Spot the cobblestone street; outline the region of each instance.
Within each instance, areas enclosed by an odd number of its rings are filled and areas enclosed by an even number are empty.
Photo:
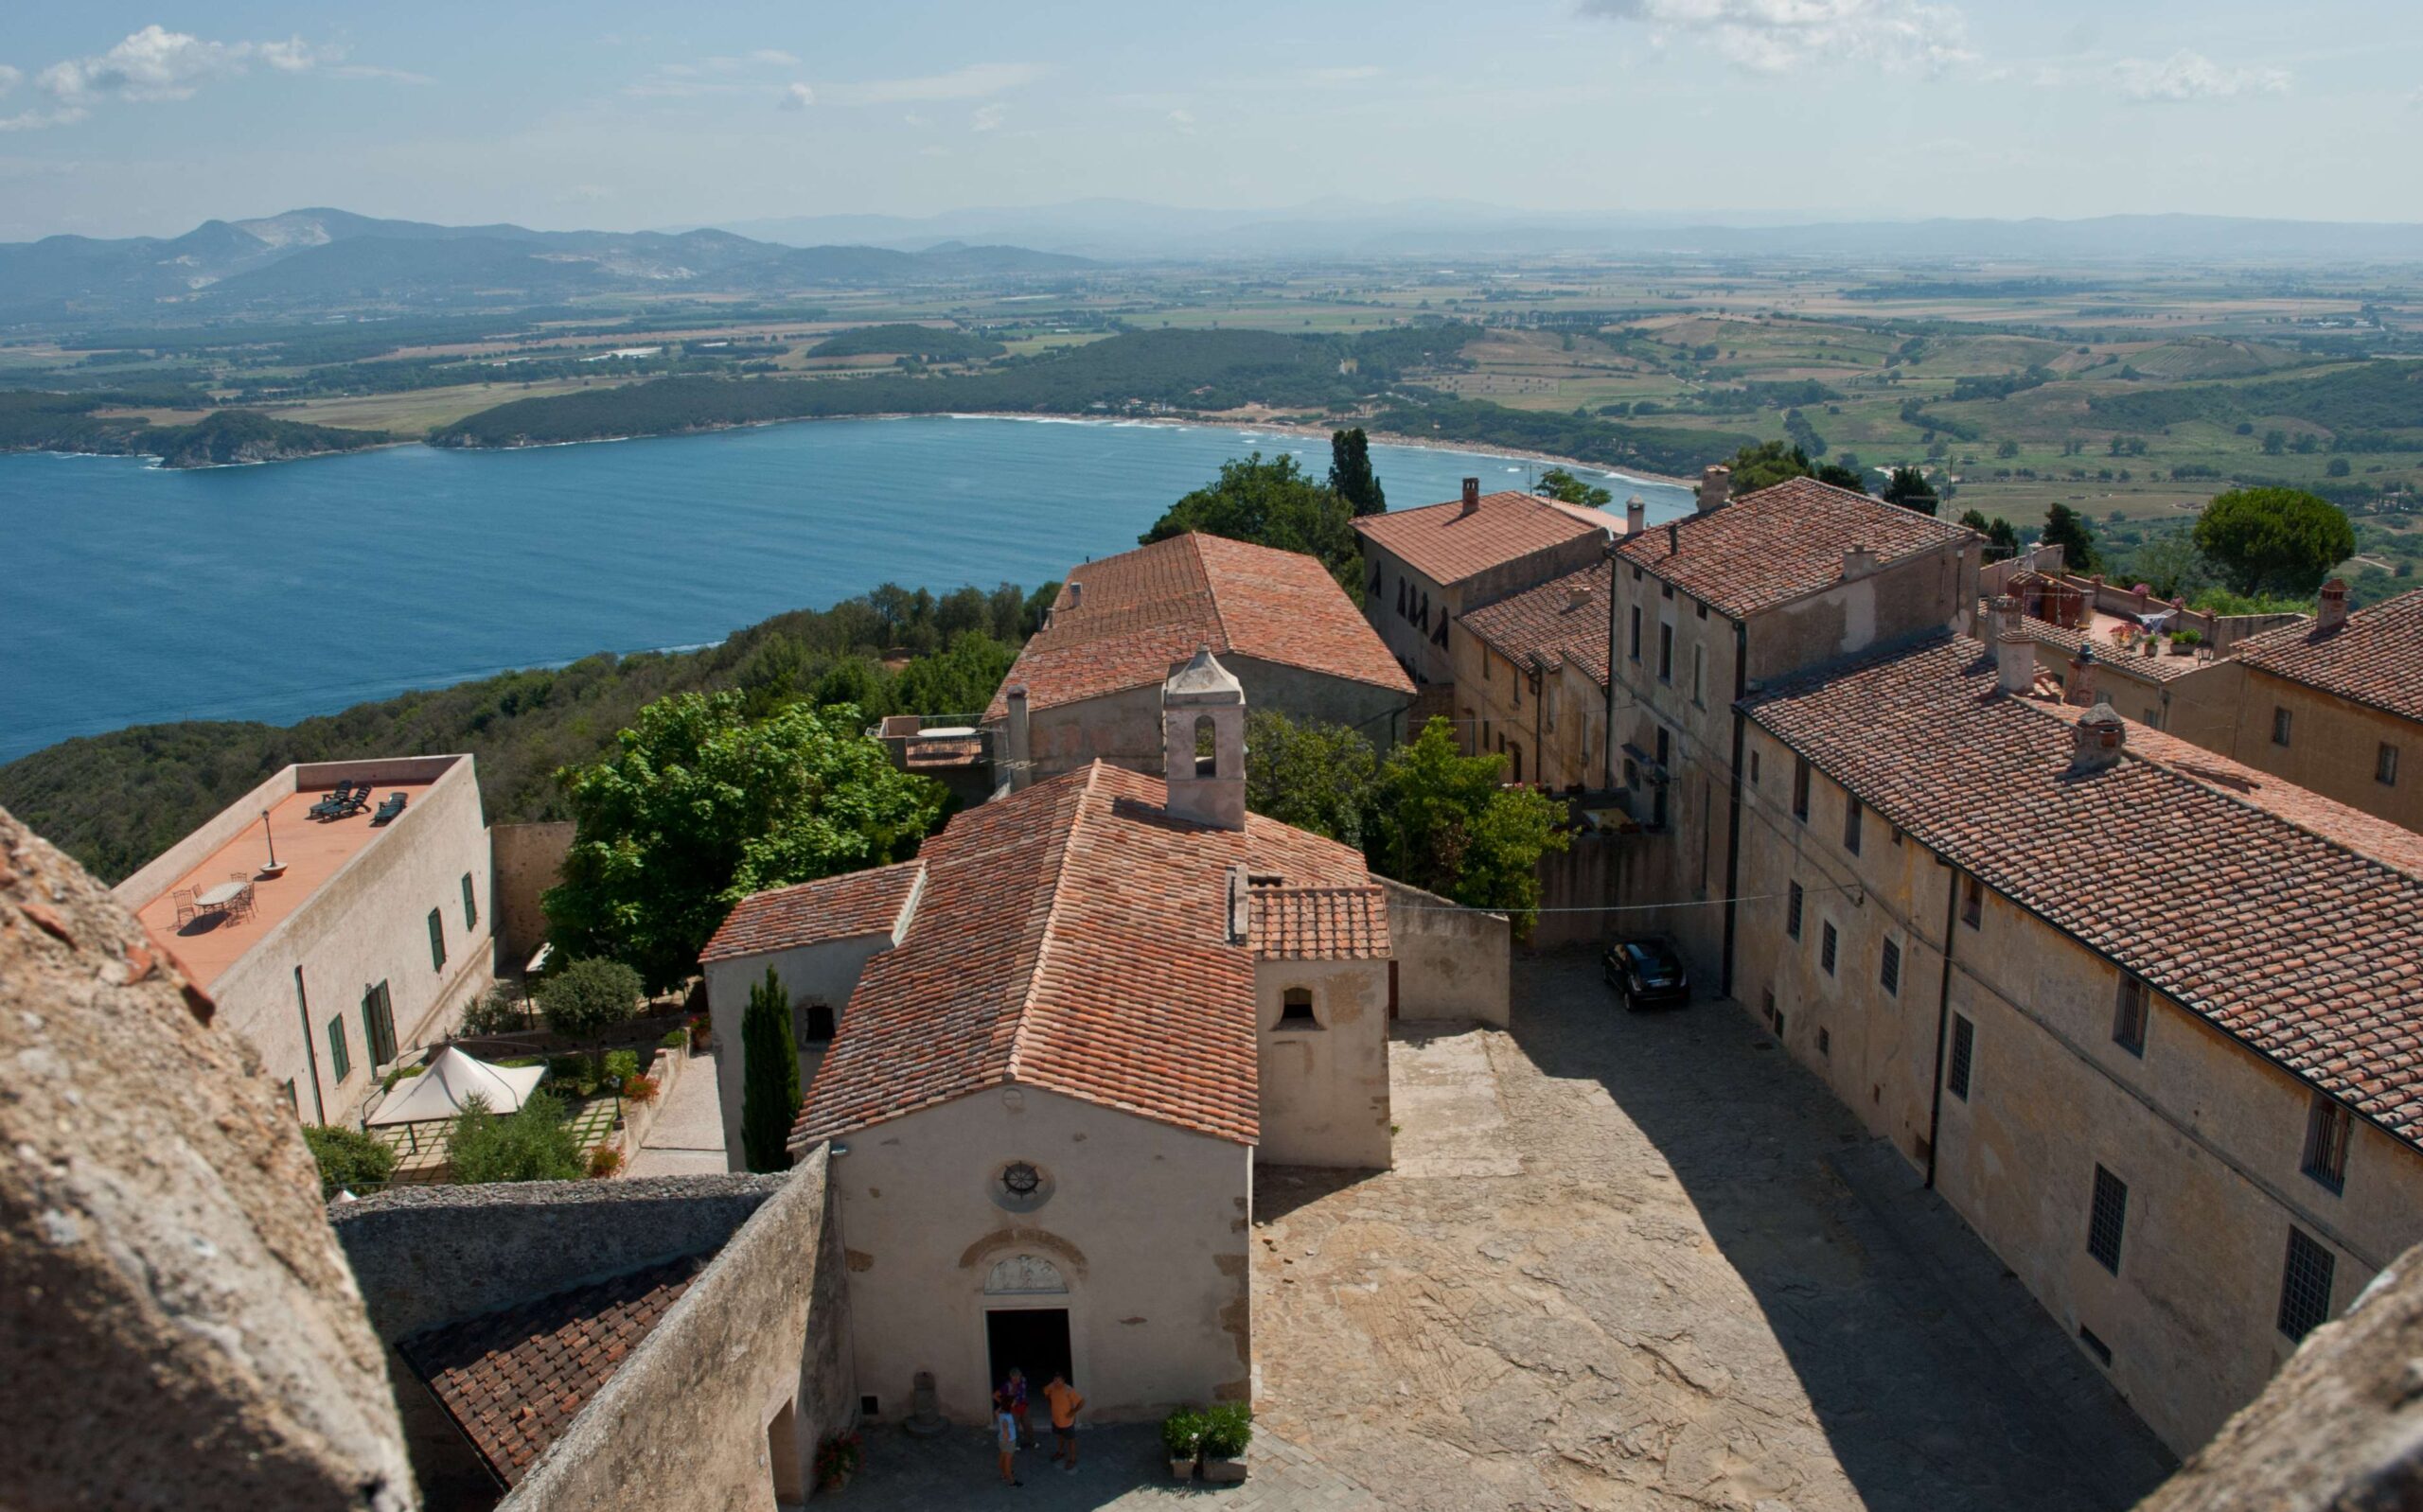
[[[1731,1004],[1700,1002],[1685,1012],[1636,1016],[1614,1009],[1586,955],[1517,961],[1512,1032],[1407,1028],[1391,1048],[1397,1169],[1374,1177],[1275,1169],[1258,1173],[1255,1324],[1260,1423],[1397,1507],[1463,1512],[1476,1508],[1722,1507],[1796,1512],[2105,1509],[2128,1506],[2167,1471],[2164,1453],[2043,1311],[1916,1179]]]

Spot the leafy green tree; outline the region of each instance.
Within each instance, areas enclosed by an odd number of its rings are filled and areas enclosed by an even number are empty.
[[[1139,540],[1147,544],[1187,532],[1202,532],[1314,556],[1327,568],[1356,603],[1360,604],[1360,553],[1348,501],[1302,473],[1293,456],[1286,454],[1265,461],[1257,450],[1245,459],[1223,463],[1216,482],[1181,497]]]
[[[639,973],[620,961],[602,958],[577,958],[546,976],[535,993],[544,1021],[552,1032],[575,1042],[593,1041],[635,1015],[643,990]]]
[[[542,1088],[533,1091],[514,1114],[494,1115],[483,1096],[471,1095],[451,1125],[448,1158],[453,1184],[467,1185],[580,1179],[588,1168],[575,1134],[566,1121],[567,1106],[554,1094]]]
[[[852,707],[871,720],[893,712],[894,694],[893,676],[870,657],[850,655],[833,663],[816,679],[809,700],[819,708]],[[748,711],[763,716],[781,707],[775,704],[763,711]]]
[[[2237,591],[2249,594],[2272,593],[2300,598],[2311,595],[2335,565],[2355,554],[2353,529],[2344,512],[2310,493],[2285,487],[2237,489],[2214,498],[2193,526],[2194,540]]]
[[[651,991],[673,987],[693,972],[699,953],[736,900],[752,892],[907,858],[939,820],[946,794],[936,782],[894,769],[882,747],[862,734],[863,714],[848,704],[823,710],[797,703],[755,722],[745,718],[738,694],[692,693],[659,700],[643,708],[609,759],[560,774],[576,830],[558,882],[542,899],[557,949],[573,957],[606,955],[634,967]]]
[[[1730,462],[1730,487],[1736,497],[1797,477],[1811,476],[1814,470],[1809,457],[1799,447],[1784,441],[1768,441],[1741,448]]]
[[[1557,828],[1560,805],[1533,789],[1501,786],[1507,763],[1504,755],[1461,756],[1449,720],[1434,717],[1416,740],[1392,751],[1381,769],[1379,786],[1380,821],[1367,839],[1367,853],[1381,872],[1472,906],[1508,912],[1519,938],[1528,936],[1536,918],[1539,891],[1535,865],[1546,851],[1565,849],[1569,839]]]
[[[2279,455],[2286,449],[2287,438],[2285,431],[2279,429],[2273,429],[2266,431],[2262,439],[2261,448],[2264,453],[2271,455]]]
[[[319,1169],[324,1200],[331,1200],[343,1189],[359,1193],[377,1190],[391,1177],[398,1159],[392,1147],[363,1132],[347,1127],[305,1124],[302,1131]]]
[[[2015,440],[2006,439],[1997,444],[1995,454],[1997,458],[2006,460],[2016,457],[2019,453],[2019,445]]]
[[[2214,584],[2215,578],[2211,563],[2192,538],[2184,533],[2168,533],[2155,536],[2129,554],[2121,572],[2123,579],[2145,583],[2158,599],[2189,598]]]
[[[1811,475],[1817,481],[1856,493],[1866,493],[1865,479],[1855,466],[1832,462],[1817,462]]]
[[[945,651],[912,659],[897,676],[892,686],[893,707],[900,712],[929,715],[969,715],[969,724],[986,709],[994,693],[1017,658],[1017,650],[980,631],[964,631],[954,638]]]
[[[1017,620],[1017,633],[1022,638],[1031,637],[1041,629],[1045,616],[1054,604],[1063,585],[1058,579],[1042,584],[1025,601]]]
[[[1590,484],[1563,468],[1553,467],[1545,471],[1538,480],[1537,491],[1565,503],[1592,508],[1604,508],[1613,501],[1613,495],[1609,489]]]
[[[762,983],[752,987],[741,1025],[745,1069],[742,1129],[745,1161],[751,1172],[777,1172],[789,1167],[787,1141],[801,1103],[797,1053],[793,1036],[789,998],[770,965]]]
[[[1384,513],[1387,508],[1384,491],[1370,460],[1368,435],[1360,427],[1334,431],[1332,439],[1333,459],[1328,480],[1329,489],[1346,501],[1353,518]]]
[[[2093,533],[2085,518],[2063,503],[2057,501],[2049,505],[2042,536],[2043,543],[2063,546],[2065,567],[2070,571],[2083,574],[2096,571],[2101,566]]]
[[[1274,712],[1255,711],[1247,715],[1247,800],[1249,810],[1362,850],[1375,806],[1378,759],[1372,743],[1358,730],[1344,726],[1316,722],[1299,723]]]
[[[1937,495],[1921,469],[1906,466],[1896,466],[1889,475],[1882,496],[1885,501],[1928,516],[1935,516],[1941,504]]]

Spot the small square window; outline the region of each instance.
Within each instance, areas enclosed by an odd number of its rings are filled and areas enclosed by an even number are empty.
[[[2335,1255],[2292,1224],[2290,1228],[2277,1323],[2280,1332],[2292,1341],[2297,1341],[2328,1319],[2335,1269]]]
[[[1707,619],[1708,611],[1707,607],[1705,603],[1696,604],[1696,613],[1698,618],[1703,620]]]
[[[2378,747],[2375,776],[2376,782],[2384,786],[2395,786],[2396,782],[2399,749],[2396,745],[2382,743]]]
[[[2125,972],[2121,978],[2113,1036],[2115,1043],[2131,1053],[2142,1056],[2144,1052],[2149,1012],[2149,989],[2141,979]]]
[[[1901,953],[1898,942],[1888,940],[1883,943],[1880,972],[1880,985],[1887,995],[1898,995],[1901,963]]]
[[[1835,975],[1838,945],[1838,936],[1835,926],[1830,923],[1822,924],[1821,942],[1821,967],[1830,976]]]
[[[1797,882],[1788,884],[1786,926],[1788,936],[1795,941],[1801,938],[1804,902],[1804,890]]]
[[[1289,988],[1283,993],[1280,1027],[1294,1029],[1312,1029],[1318,1028],[1313,1006],[1313,995],[1308,988]]]
[[[1888,838],[1891,845],[1898,848],[1903,844],[1904,833],[1899,825],[1889,825],[1888,830]]]
[[[1981,880],[1972,874],[1963,874],[1961,882],[1963,891],[1962,907],[1962,922],[1967,927],[1975,928],[1981,927],[1983,896],[1984,892]]]
[[[1830,1030],[1822,1026],[1818,1030],[1816,1038],[1817,1047],[1821,1056],[1831,1058],[1831,1039]]]
[[[2274,706],[2272,727],[2272,741],[2275,745],[2286,748],[2291,745],[2292,712],[2285,707]]]
[[[800,1005],[800,1041],[804,1044],[821,1044],[830,1042],[835,1036],[837,1028],[835,1011],[830,1004],[812,1000]]]
[[[1969,1099],[1973,1061],[1973,1026],[1971,1020],[1962,1015],[1954,1015],[1947,1083],[1948,1090],[1964,1101]]]
[[[2087,1243],[2088,1253],[2113,1275],[2118,1274],[2125,1225],[2128,1188],[2125,1183],[2098,1164],[2095,1169]]]
[[[2348,1109],[2325,1094],[2315,1093],[2309,1110],[2308,1125],[2301,1165],[2304,1173],[2333,1193],[2343,1193],[2352,1121]]]

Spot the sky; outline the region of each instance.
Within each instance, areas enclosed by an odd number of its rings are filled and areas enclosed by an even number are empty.
[[[1108,197],[1198,208],[1276,208],[1321,201],[1463,200],[1519,209],[1800,220],[2195,212],[2319,220],[2423,220],[2423,6],[2408,0],[1232,0],[1224,6],[929,4],[87,4],[14,7],[0,33],[0,237],[176,235],[201,222],[317,205],[440,222],[635,229],[840,213],[907,215]]]

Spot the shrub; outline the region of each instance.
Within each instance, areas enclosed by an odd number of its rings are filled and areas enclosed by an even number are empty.
[[[609,1052],[603,1057],[603,1081],[619,1083],[636,1077],[639,1073],[639,1059],[636,1051],[622,1049]]]
[[[593,1038],[634,1016],[643,989],[639,976],[631,968],[609,959],[594,958],[573,962],[549,976],[539,988],[539,1003],[549,1029],[575,1041]]]
[[[485,995],[467,1009],[462,1019],[462,1032],[468,1035],[495,1035],[525,1030],[531,1027],[531,1015],[518,990],[509,983],[498,983]]]
[[[1180,1407],[1170,1413],[1161,1424],[1161,1435],[1169,1457],[1175,1460],[1192,1459],[1201,1447],[1207,1427],[1205,1414],[1192,1407]]]
[[[381,1081],[382,1090],[392,1091],[398,1082],[419,1076],[427,1069],[426,1064],[398,1065],[389,1072]]]
[[[546,1061],[549,1080],[575,1090],[578,1096],[585,1097],[593,1093],[600,1079],[595,1062],[589,1055],[574,1052],[553,1056]]]
[[[453,1181],[459,1185],[579,1179],[588,1166],[573,1131],[564,1123],[565,1103],[544,1089],[534,1091],[515,1114],[493,1116],[484,1099],[473,1095],[452,1124],[450,1153]]]
[[[640,1075],[631,1075],[622,1082],[621,1094],[627,1100],[643,1104],[653,1102],[660,1091],[659,1084],[651,1078]]]
[[[364,1133],[351,1128],[305,1125],[303,1132],[320,1171],[324,1199],[331,1199],[341,1190],[380,1187],[391,1177],[397,1161],[393,1149]]]
[[[612,1146],[600,1144],[590,1151],[588,1162],[588,1175],[592,1179],[604,1179],[612,1177],[621,1169],[623,1163],[623,1152]]]
[[[844,1431],[829,1436],[820,1445],[815,1460],[814,1476],[818,1490],[836,1489],[861,1467],[863,1456],[863,1437],[856,1431]]]
[[[690,1036],[687,1028],[670,1029],[658,1041],[658,1048],[680,1050],[686,1047]]]
[[[2201,643],[2202,637],[2199,631],[2191,627],[2180,627],[2173,632],[2171,638],[2174,643],[2192,646]]]
[[[1250,1408],[1243,1402],[1224,1402],[1212,1406],[1205,1415],[1205,1427],[1201,1441],[1203,1452],[1212,1457],[1232,1458],[1244,1453],[1251,1437]]]

